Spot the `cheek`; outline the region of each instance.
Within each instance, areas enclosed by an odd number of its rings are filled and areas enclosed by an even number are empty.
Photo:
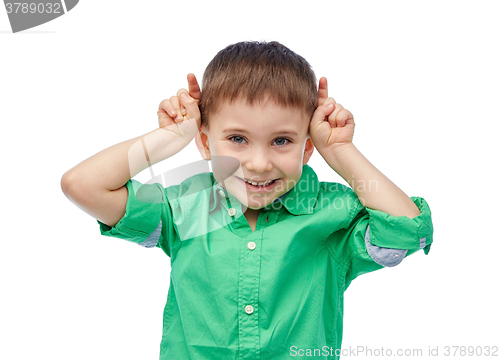
[[[284,172],[289,176],[294,177],[299,176],[300,178],[300,174],[302,170],[302,160],[301,162],[302,157],[300,156],[287,156],[277,162],[277,164],[282,170]]]

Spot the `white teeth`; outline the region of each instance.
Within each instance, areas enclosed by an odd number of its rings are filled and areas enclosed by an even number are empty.
[[[273,180],[267,181],[263,183],[258,183],[246,180],[243,180],[246,182],[253,185],[254,186],[266,186],[273,182]]]

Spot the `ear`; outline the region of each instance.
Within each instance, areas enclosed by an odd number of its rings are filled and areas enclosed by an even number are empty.
[[[307,163],[312,155],[314,150],[314,146],[312,141],[310,137],[308,137],[305,143],[304,153],[303,158],[303,165]]]
[[[201,128],[200,129],[195,138],[196,145],[203,159],[207,160],[207,161],[211,159],[209,147],[209,143],[207,135],[205,134]]]

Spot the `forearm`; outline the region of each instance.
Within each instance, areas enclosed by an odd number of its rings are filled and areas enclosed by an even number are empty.
[[[354,145],[351,143],[340,148],[335,153],[323,154],[322,155],[330,166],[350,185],[357,195],[361,203],[365,206],[372,209],[379,210],[393,216],[406,216],[410,218],[416,217],[421,213],[412,200],[401,190],[368,161]]]
[[[182,139],[174,135],[170,132],[162,128],[159,128],[150,132],[132,139],[122,142],[105,149],[83,161],[64,174],[63,178],[67,177],[66,181],[77,183],[78,185],[97,190],[114,190],[119,188],[126,184],[128,180],[150,166],[174,155],[187,145],[187,139]]]

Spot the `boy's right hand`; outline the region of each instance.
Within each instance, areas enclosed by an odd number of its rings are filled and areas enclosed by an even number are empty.
[[[188,74],[188,80],[190,92],[185,89],[179,89],[177,96],[173,96],[169,99],[166,99],[161,102],[157,113],[158,115],[159,127],[165,129],[174,133],[180,137],[188,137],[191,139],[195,136],[201,126],[201,116],[198,104],[201,93],[198,84],[193,74],[190,78]]]

